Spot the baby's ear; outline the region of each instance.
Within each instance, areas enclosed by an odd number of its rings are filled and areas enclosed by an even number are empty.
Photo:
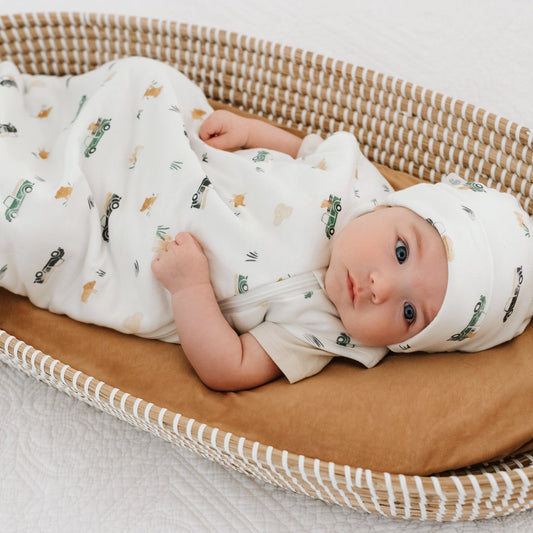
[[[442,177],[441,182],[456,187],[458,187],[465,184],[467,180],[465,180],[458,175],[454,173],[450,174]]]

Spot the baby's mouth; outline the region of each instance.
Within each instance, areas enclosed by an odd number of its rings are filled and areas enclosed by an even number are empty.
[[[350,299],[353,303],[355,296],[355,285],[349,273],[347,273],[347,284],[348,294],[350,298]]]

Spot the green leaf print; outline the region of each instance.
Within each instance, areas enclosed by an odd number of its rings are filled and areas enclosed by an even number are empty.
[[[156,232],[157,237],[164,241],[167,240],[168,236],[169,235],[165,232],[171,228],[169,227],[159,225]]]

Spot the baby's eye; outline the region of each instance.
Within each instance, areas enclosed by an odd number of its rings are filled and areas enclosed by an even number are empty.
[[[404,302],[404,307],[403,311],[404,317],[408,324],[411,325],[416,319],[416,311],[412,304],[406,302],[405,304]]]
[[[407,246],[401,239],[398,239],[395,250],[396,256],[397,259],[400,264],[403,264],[407,259],[409,254]]]

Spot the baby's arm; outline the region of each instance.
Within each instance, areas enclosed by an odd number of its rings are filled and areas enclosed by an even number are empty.
[[[208,260],[196,239],[190,233],[179,233],[167,249],[159,254],[152,263],[152,269],[156,278],[171,294],[175,322],[182,347],[189,361],[202,381],[209,387],[216,390],[237,390],[255,387],[272,380],[281,374],[279,369],[254,337],[250,334],[238,335],[230,326],[219,309],[209,277]]]
[[[207,117],[200,127],[199,134],[200,138],[212,147],[225,150],[248,148],[264,148],[283,152],[296,159],[302,141],[299,137],[291,133],[266,122],[257,119],[247,118],[225,110],[217,110]]]

